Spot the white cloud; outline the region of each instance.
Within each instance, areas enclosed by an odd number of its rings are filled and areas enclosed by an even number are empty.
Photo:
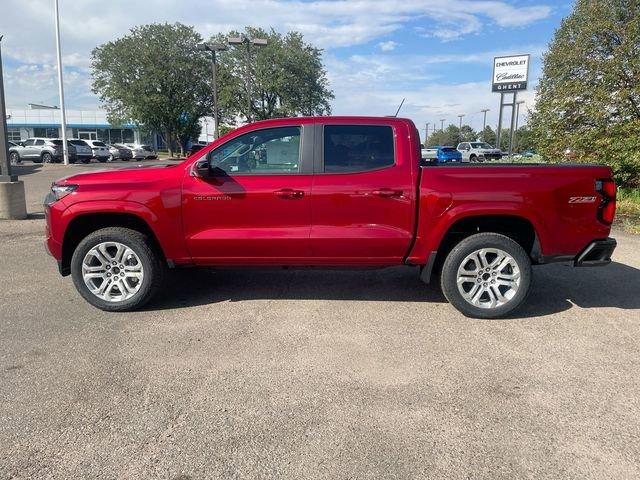
[[[378,45],[381,51],[386,52],[393,51],[399,45],[397,42],[390,40],[391,41],[380,42]]]
[[[392,51],[398,45],[394,40],[381,41],[395,32],[412,28],[417,21],[434,26],[426,34],[447,41],[495,26],[502,28],[519,27],[540,20],[550,14],[550,7],[541,5],[516,6],[512,0],[320,0],[313,1],[293,0],[185,0],[178,2],[171,0],[110,0],[107,7],[97,0],[60,0],[61,27],[67,98],[70,106],[97,104],[99,100],[90,93],[90,52],[95,46],[123,35],[136,24],[156,22],[180,22],[192,25],[205,37],[217,33],[241,28],[248,24],[281,31],[300,30],[305,36],[306,40],[328,50],[376,41],[382,53]],[[13,106],[37,99],[55,103],[57,95],[55,83],[55,47],[53,8],[51,0],[3,0],[0,30],[5,36],[3,43],[5,59],[13,63],[4,69],[11,78],[7,83],[7,100]],[[433,74],[407,64],[400,69],[387,59],[373,56],[350,59],[364,71],[359,74],[333,71],[334,65],[328,65],[331,78],[366,80],[383,76],[402,88],[433,79]],[[449,61],[473,61],[473,55],[463,56],[422,57],[424,63],[443,63]],[[21,64],[38,67],[34,72],[17,70]],[[338,94],[342,86],[332,83]],[[336,105],[343,99],[337,94]],[[30,21],[25,29],[25,18]]]

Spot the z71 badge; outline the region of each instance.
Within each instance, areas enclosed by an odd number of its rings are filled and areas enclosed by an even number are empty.
[[[592,203],[596,202],[596,197],[594,196],[579,196],[577,197],[570,197],[568,203],[572,204],[583,203]]]

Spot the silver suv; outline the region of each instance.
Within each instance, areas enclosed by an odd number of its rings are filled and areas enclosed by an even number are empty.
[[[36,163],[49,163],[62,161],[63,154],[62,151],[62,140],[45,138],[30,138],[24,141],[16,143],[9,148],[9,157],[12,164],[17,164],[24,160],[31,160]]]

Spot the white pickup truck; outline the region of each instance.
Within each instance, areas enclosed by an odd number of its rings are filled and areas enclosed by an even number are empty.
[[[462,155],[462,162],[481,162],[487,160],[500,160],[502,157],[502,152],[498,149],[485,142],[463,142],[457,145],[457,149]]]

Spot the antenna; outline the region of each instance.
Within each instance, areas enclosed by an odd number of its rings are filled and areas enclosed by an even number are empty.
[[[397,117],[399,112],[403,105],[405,101],[405,98],[403,98],[394,116],[395,117]]]

